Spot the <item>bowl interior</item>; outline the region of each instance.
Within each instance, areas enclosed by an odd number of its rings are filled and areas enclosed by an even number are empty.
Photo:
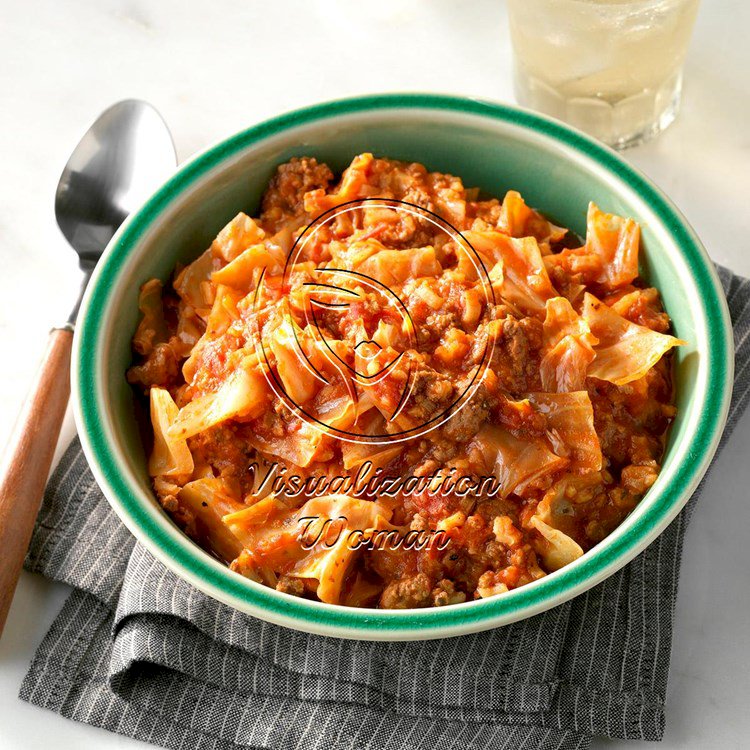
[[[145,457],[134,413],[134,395],[123,374],[131,362],[130,341],[138,321],[137,297],[140,284],[153,276],[167,281],[176,263],[190,262],[207,247],[221,228],[239,211],[257,216],[260,198],[277,165],[294,156],[314,156],[340,172],[358,152],[371,151],[378,155],[425,164],[428,169],[460,175],[464,183],[501,198],[507,189],[519,190],[529,204],[583,235],[588,202],[593,199],[606,211],[633,217],[642,225],[642,275],[660,290],[676,335],[689,343],[676,351],[675,368],[678,416],[670,432],[662,475],[638,508],[615,534],[625,536],[641,516],[654,504],[676,502],[664,492],[685,459],[704,414],[709,370],[709,324],[717,327],[722,338],[725,326],[713,279],[696,279],[695,263],[703,263],[689,229],[672,215],[668,203],[655,207],[634,173],[622,178],[619,158],[581,138],[579,144],[561,142],[545,129],[545,120],[533,117],[506,108],[502,118],[447,108],[401,107],[395,105],[355,111],[346,107],[319,118],[287,118],[287,128],[272,123],[241,133],[187,164],[127,225],[115,239],[87,297],[78,350],[79,390],[93,383],[103,432],[137,504],[155,504],[145,469]],[[615,559],[604,559],[599,579],[620,566]],[[84,403],[82,431],[91,427]]]

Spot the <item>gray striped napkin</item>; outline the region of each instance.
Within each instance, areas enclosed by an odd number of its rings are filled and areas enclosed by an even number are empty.
[[[76,440],[69,448],[50,483],[26,562],[27,569],[70,584],[75,589],[37,652],[19,693],[22,699],[83,722],[170,748],[233,750],[237,748],[331,750],[418,748],[485,750],[493,748],[569,750],[589,747],[593,735],[654,740],[662,738],[673,617],[683,534],[702,484],[683,512],[647,550],[607,581],[571,602],[523,622],[484,633],[441,641],[378,644],[346,641],[302,634],[249,618],[203,595],[161,566],[125,529],[102,497]],[[750,281],[719,269],[732,314],[737,352],[736,382],[725,442],[747,403],[750,392]]]

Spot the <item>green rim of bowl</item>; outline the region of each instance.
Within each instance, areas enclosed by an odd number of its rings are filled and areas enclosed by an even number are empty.
[[[717,446],[726,419],[732,384],[733,350],[728,310],[716,273],[694,232],[667,198],[657,188],[610,149],[556,121],[515,107],[451,96],[424,94],[382,94],[328,102],[285,114],[252,127],[213,146],[184,165],[118,232],[100,263],[87,295],[76,337],[73,366],[74,391],[77,395],[77,417],[82,443],[97,480],[119,515],[156,557],[214,598],[273,622],[328,635],[382,639],[428,638],[470,632],[528,617],[575,596],[612,574],[652,541],[683,506],[705,471]],[[124,476],[105,430],[107,411],[99,354],[105,310],[119,274],[133,248],[174,197],[218,165],[257,142],[291,128],[323,119],[381,109],[432,110],[489,118],[545,135],[584,155],[623,182],[648,205],[681,250],[699,292],[695,315],[708,330],[707,381],[689,451],[695,461],[683,461],[657,499],[629,525],[626,533],[615,533],[574,563],[541,580],[498,597],[443,608],[403,611],[346,608],[286,596],[239,576],[210,557],[139,498],[140,490]]]

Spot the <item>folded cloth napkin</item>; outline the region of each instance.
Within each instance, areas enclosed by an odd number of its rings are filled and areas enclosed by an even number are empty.
[[[701,487],[681,514],[650,547],[619,572],[577,599],[523,622],[478,634],[439,641],[408,643],[353,642],[298,633],[248,617],[209,598],[169,572],[137,543],[115,516],[94,481],[77,440],[68,449],[50,483],[27,558],[27,569],[70,584],[74,590],[37,652],[21,688],[20,698],[83,722],[170,748],[356,749],[433,748],[441,750],[507,748],[511,750],[587,748],[596,733],[614,738],[661,739],[664,727],[664,706],[681,548],[685,528]],[[737,357],[736,382],[725,442],[750,395],[750,281],[719,269],[732,316]]]

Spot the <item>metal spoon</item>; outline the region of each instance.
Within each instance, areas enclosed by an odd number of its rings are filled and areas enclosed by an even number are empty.
[[[78,144],[61,175],[55,198],[55,215],[62,233],[78,255],[83,278],[79,295],[67,322],[52,329],[46,353],[17,421],[0,468],[0,631],[1,635],[31,535],[69,398],[71,347],[74,327],[82,296],[95,266],[108,243],[128,214],[140,206],[156,187],[172,173],[176,165],[176,154],[168,128],[157,111],[146,102],[126,99],[112,106],[101,114]]]

